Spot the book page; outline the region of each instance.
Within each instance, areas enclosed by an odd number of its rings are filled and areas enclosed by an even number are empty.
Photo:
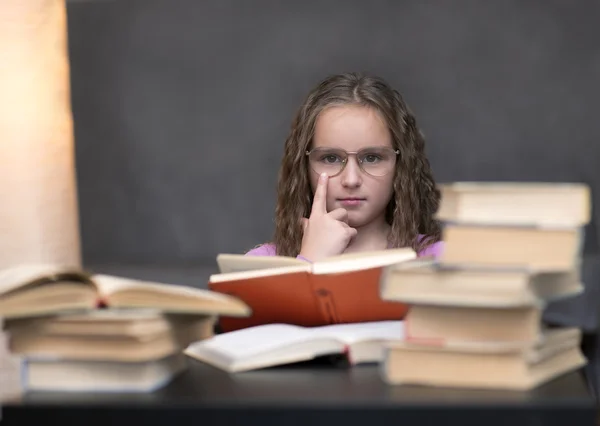
[[[293,274],[305,272],[311,272],[311,265],[303,261],[303,264],[295,266],[287,266],[274,268],[250,270],[239,271],[224,273],[214,274],[209,277],[209,283],[217,283],[230,281],[247,280],[256,278],[277,276],[289,274]]]
[[[220,273],[228,273],[250,271],[276,268],[292,266],[307,265],[305,261],[291,257],[281,256],[248,256],[240,254],[228,254],[222,253],[217,256],[217,262]]]
[[[265,325],[242,329],[218,335],[212,338],[191,344],[185,351],[190,353],[199,352],[211,352],[216,353],[220,357],[231,361],[248,358],[262,353],[266,353],[289,345],[310,339],[313,335],[310,330],[302,327],[284,324],[269,324]]]
[[[232,303],[233,299],[230,296],[208,290],[195,288],[187,286],[144,281],[128,278],[97,274],[92,277],[98,288],[101,295],[109,297],[120,292],[128,292],[139,291],[141,295],[153,294],[157,297],[163,296],[167,297],[172,296],[181,297],[226,303]]]
[[[375,321],[373,322],[343,324],[336,324],[318,327],[309,330],[312,337],[324,337],[336,339],[348,344],[361,341],[378,340],[404,340],[405,334],[404,321]]]
[[[353,253],[349,253],[331,257],[321,261],[315,262],[312,267],[313,273],[320,274],[355,271],[385,266],[412,260],[417,257],[416,252],[410,248],[400,248],[371,252]]]
[[[36,282],[41,280],[54,281],[75,277],[77,281],[82,281],[82,283],[87,285],[88,275],[84,272],[57,265],[47,264],[24,264],[0,270],[0,295],[5,294],[9,292]]]

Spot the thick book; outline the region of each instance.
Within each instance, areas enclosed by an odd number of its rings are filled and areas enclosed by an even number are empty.
[[[436,218],[444,222],[467,223],[483,225],[491,225],[496,224],[541,227],[556,227],[577,228],[589,223],[591,216],[591,201],[590,188],[584,184],[572,183],[526,182],[455,182],[457,183],[439,185],[441,196],[440,207],[436,213]]]
[[[380,280],[383,267],[414,260],[417,254],[410,247],[355,254],[344,254],[313,263],[287,257],[264,257],[229,254],[220,254],[217,259],[221,273],[212,275],[209,280],[209,288],[214,291],[224,293],[240,299],[252,309],[252,315],[244,318],[220,317],[220,325],[223,332],[265,324],[280,323],[311,327],[333,324],[393,320],[401,320],[407,312],[407,306],[401,303],[382,300],[380,296]]]
[[[41,334],[51,336],[91,337],[143,337],[180,328],[189,324],[195,324],[202,325],[214,322],[214,318],[195,315],[169,315],[149,309],[99,309],[76,313],[62,313],[45,316],[7,319],[4,323],[4,330],[13,335],[20,335]]]
[[[511,226],[483,225],[448,223],[443,227],[442,238],[445,247],[438,261],[444,265],[463,266],[506,267],[554,270],[570,270],[578,268],[582,252],[585,232],[583,228],[555,227],[531,227],[515,225]]]
[[[211,316],[185,315],[163,315],[158,313],[129,311],[98,310],[83,314],[63,314],[41,317],[20,318],[8,320],[5,325],[5,329],[10,336],[8,346],[12,353],[25,358],[98,361],[139,362],[152,361],[179,353],[191,343],[212,337],[215,318]]]
[[[311,360],[326,355],[344,355],[351,365],[381,362],[384,356],[385,346],[390,342],[402,340],[404,336],[403,321],[382,321],[352,324],[339,324],[316,327],[302,327],[285,324],[269,324],[221,334],[205,340],[193,343],[183,352],[188,356],[228,372],[239,372],[259,369]]]
[[[51,265],[20,265],[0,270],[0,317],[9,318],[37,316],[76,310],[91,310],[99,307],[120,308],[150,308],[175,314],[226,315],[233,317],[246,316],[250,314],[250,308],[238,299],[224,294],[186,286],[151,282],[100,274],[94,274],[74,268]]]
[[[143,393],[152,392],[164,387],[187,368],[187,359],[183,354],[179,353],[157,360],[142,362],[121,362],[43,359],[26,359],[23,368],[23,390],[30,391],[112,393],[137,392]]]
[[[539,306],[524,306],[504,308],[495,308],[467,306],[423,305],[419,304],[412,306],[405,319],[406,339],[415,342],[437,343],[462,342],[518,342],[529,343],[537,341],[543,331],[542,312],[543,308]]]
[[[575,328],[557,328],[546,330],[537,342],[525,345],[512,342],[456,342],[440,344],[418,344],[408,341],[391,343],[386,350],[382,364],[382,377],[386,383],[396,385],[413,385],[458,388],[520,390],[529,390],[563,374],[576,370],[586,365],[587,361],[580,348],[581,332]]]
[[[523,268],[481,267],[454,267],[431,262],[427,263],[414,263],[387,267],[384,271],[381,284],[381,299],[411,304],[420,304],[450,306],[467,306],[497,308],[503,308],[535,305],[574,296],[583,292],[579,269],[565,270],[547,270]]]

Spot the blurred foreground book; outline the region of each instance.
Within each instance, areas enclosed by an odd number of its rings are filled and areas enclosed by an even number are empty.
[[[543,323],[542,314],[549,301],[575,296],[583,291],[580,270],[584,227],[590,219],[589,189],[585,185],[529,183],[459,183],[441,186],[442,200],[437,216],[443,223],[444,250],[438,262],[432,266],[413,263],[389,266],[384,271],[381,284],[381,299],[412,305],[405,319],[405,342],[389,345],[381,374],[388,383],[447,387],[525,390],[536,387],[560,375],[583,367],[587,362],[581,351],[581,331],[575,328],[553,327]]]
[[[250,314],[249,307],[235,297],[190,287],[143,281],[104,275],[93,275],[80,271],[49,265],[21,265],[0,272],[0,316],[4,318],[4,331],[8,338],[7,347],[11,354],[23,360],[22,389],[28,391],[147,392],[160,388],[185,369],[187,359],[182,352],[189,344],[212,336],[214,325],[219,315],[246,316]]]

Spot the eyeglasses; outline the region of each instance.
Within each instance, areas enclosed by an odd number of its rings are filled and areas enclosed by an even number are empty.
[[[387,147],[370,147],[359,150],[360,151],[349,152],[342,149],[320,147],[305,152],[309,159],[309,163],[312,170],[319,175],[325,173],[330,177],[334,177],[340,174],[344,169],[348,161],[349,155],[355,155],[359,166],[362,171],[374,177],[381,177],[386,175],[394,170],[397,156],[400,151]]]

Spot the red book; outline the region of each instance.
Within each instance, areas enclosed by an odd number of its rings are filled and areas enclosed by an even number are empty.
[[[239,298],[249,306],[252,312],[249,317],[239,318],[221,316],[220,325],[224,332],[270,323],[283,323],[309,327],[333,324],[393,320],[402,320],[407,311],[407,305],[398,302],[381,300],[380,284],[386,267],[415,259],[417,255],[410,247],[372,252],[339,255],[312,264],[295,258],[279,256],[249,256],[230,254],[220,254],[217,259],[221,273],[212,275],[209,280],[209,289]]]

